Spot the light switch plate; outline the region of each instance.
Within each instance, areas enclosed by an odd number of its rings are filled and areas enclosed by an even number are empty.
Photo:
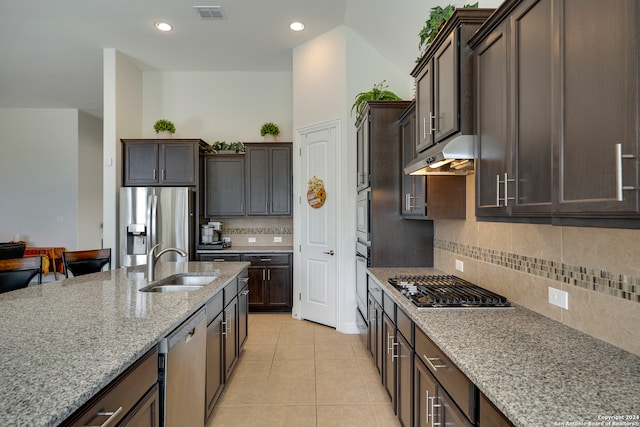
[[[455,269],[458,271],[463,272],[464,270],[464,264],[462,260],[457,260],[456,258],[455,263]]]
[[[256,242],[256,238],[254,237],[249,237],[248,239],[248,243],[254,243]]]
[[[282,237],[278,236],[274,236],[273,239],[274,243],[282,243]]]
[[[568,293],[551,287],[548,287],[548,300],[550,304],[560,307],[568,311]]]

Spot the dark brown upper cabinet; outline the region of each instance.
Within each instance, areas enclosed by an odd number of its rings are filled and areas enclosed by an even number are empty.
[[[245,216],[246,212],[245,207],[245,155],[208,155],[204,156],[205,184],[204,217],[211,218],[241,216]]]
[[[606,222],[639,218],[638,183],[639,103],[638,99],[640,6],[637,0],[624,0],[608,3],[606,13],[602,9],[602,3],[596,0],[507,0],[468,42],[476,57],[477,77],[477,131],[476,215],[480,217],[517,217],[538,218],[555,224],[637,226],[632,222]]]
[[[558,54],[555,58],[554,69],[558,76],[554,90],[554,109],[561,114],[555,140],[554,163],[557,167],[554,171],[556,216],[585,216],[615,218],[638,217],[638,146],[640,142],[639,105],[638,93],[640,38],[640,3],[636,0],[620,0],[607,2],[604,9],[601,0],[566,0],[555,2],[554,25],[558,30]]]
[[[258,143],[254,144],[246,144],[246,216],[292,216],[292,143],[283,143],[271,144]]]
[[[467,44],[468,40],[493,11],[493,9],[457,9],[441,30],[438,35],[411,74],[416,80],[416,152],[420,153],[435,144],[445,140],[459,133],[473,134],[473,58]]]
[[[478,42],[474,44],[477,83],[476,110],[477,117],[476,216],[550,216],[552,200],[551,166],[552,156],[552,61],[551,0],[525,0],[518,4]]]
[[[411,175],[403,174],[401,182],[402,193],[401,204],[401,211],[403,219],[417,219],[421,220],[436,219],[464,219],[466,215],[466,176]],[[400,132],[402,155],[402,165],[405,165],[415,157],[415,134],[416,130],[415,121],[415,103],[412,103],[398,120]]]
[[[169,140],[137,139],[122,139],[123,153],[123,186],[189,186],[196,185],[198,178],[198,160],[199,146],[206,143],[199,139],[173,139]]]

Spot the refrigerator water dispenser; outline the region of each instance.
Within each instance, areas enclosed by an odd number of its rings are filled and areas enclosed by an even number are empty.
[[[146,236],[146,224],[131,224],[127,226],[127,234],[126,251],[127,255],[146,255],[147,251]]]

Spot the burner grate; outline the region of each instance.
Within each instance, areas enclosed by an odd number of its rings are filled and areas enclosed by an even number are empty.
[[[411,300],[417,306],[421,308],[485,308],[510,307],[510,303],[505,297],[480,287],[455,276],[449,275],[407,276],[397,276],[387,281]]]

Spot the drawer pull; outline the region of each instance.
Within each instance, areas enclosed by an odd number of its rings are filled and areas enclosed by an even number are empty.
[[[263,262],[270,262],[271,260],[271,258],[260,258],[260,261]]]
[[[248,283],[249,279],[249,277],[242,277],[244,278],[240,278],[240,282],[247,283]]]
[[[431,362],[434,361],[440,361],[440,358],[436,357],[431,358],[427,357],[429,356],[423,355],[429,366],[435,371],[437,371],[439,367],[440,368],[447,368],[447,365],[435,365]]]
[[[241,292],[240,295],[245,296],[249,294],[249,290],[245,290]]]
[[[223,258],[217,258],[212,260],[215,262],[223,262],[226,260]]]
[[[109,418],[103,423],[99,426],[82,426],[85,427],[107,427],[118,415],[123,409],[123,407],[119,407],[116,411],[112,412],[98,412],[97,411],[96,416],[108,416]]]

